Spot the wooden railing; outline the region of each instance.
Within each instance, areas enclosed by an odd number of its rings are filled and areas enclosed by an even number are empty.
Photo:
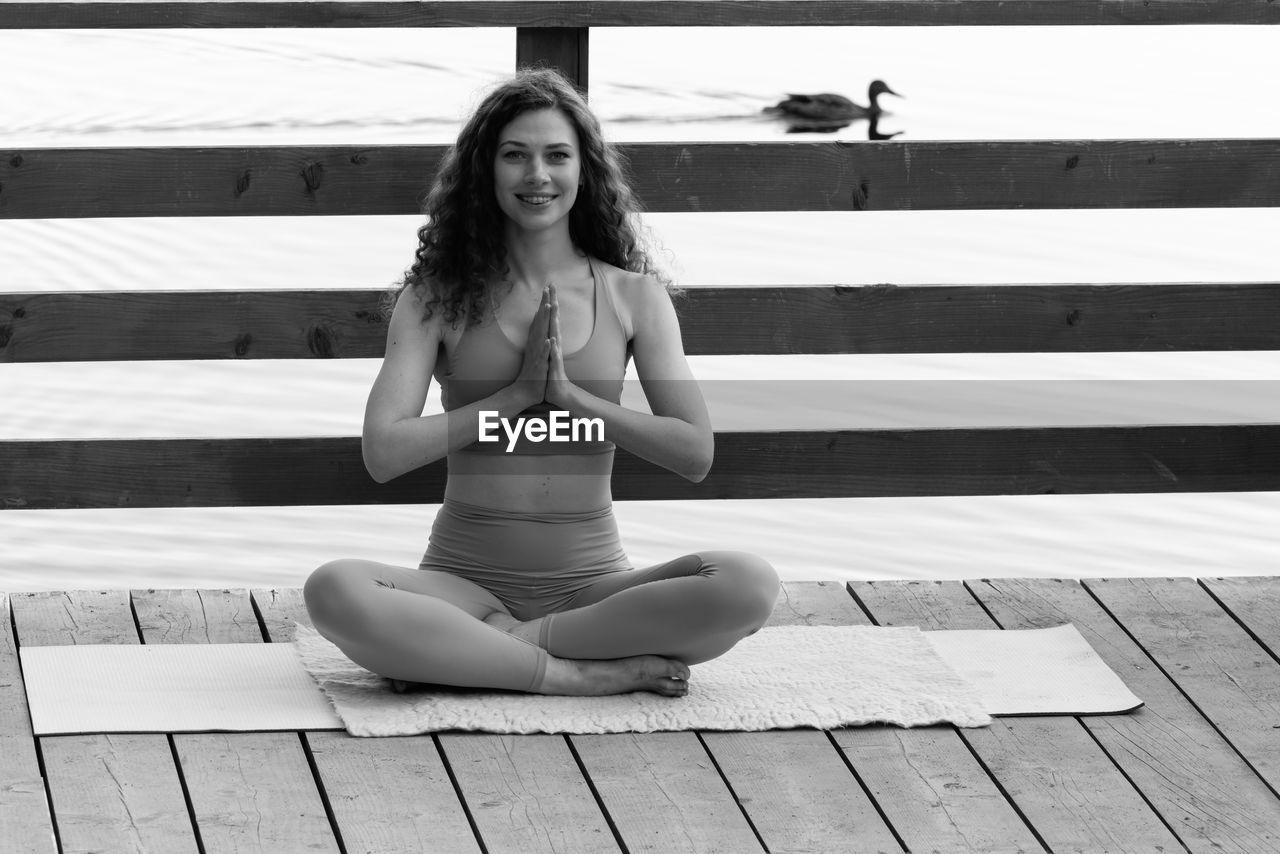
[[[812,211],[1280,207],[1280,139],[1158,139],[1023,142],[675,143],[626,145],[642,200],[649,211]],[[1193,425],[1129,427],[721,432],[712,475],[696,486],[619,451],[614,492],[618,499],[798,497],[1260,490],[1280,490],[1280,424]],[[691,355],[738,353],[1068,352],[1280,349],[1280,283],[1169,284],[1132,283],[1095,285],[725,288],[691,289],[681,311],[687,349]],[[0,28],[294,27],[518,27],[517,64],[554,63],[586,87],[590,26],[731,26],[1173,24],[1280,24],[1280,4],[1255,0],[955,0],[946,4],[923,0],[639,0],[542,2],[180,2],[113,0],[0,2]],[[438,146],[297,146],[291,147],[34,149],[0,151],[0,218],[413,214],[443,149]],[[0,442],[0,499],[7,508],[122,507],[394,503],[440,500],[443,462],[378,486],[364,472],[357,437],[339,439],[65,440]],[[378,289],[252,292],[101,292],[0,294],[0,362],[380,357],[385,334]]]

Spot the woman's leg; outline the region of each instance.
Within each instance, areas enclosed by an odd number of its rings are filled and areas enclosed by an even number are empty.
[[[566,609],[533,621],[514,632],[536,638],[551,655],[579,659],[604,659],[650,653],[692,665],[717,657],[762,626],[770,616],[779,592],[779,577],[766,561],[749,553],[733,551],[708,551],[685,556],[651,568],[612,573],[589,585]]]
[[[486,687],[527,691],[537,690],[546,666],[546,653],[484,622],[489,615],[510,613],[496,597],[473,582],[442,572],[417,570],[360,560],[337,560],[321,566],[308,579],[303,590],[307,608],[316,629],[359,665],[391,679],[473,687]]]
[[[618,662],[578,662],[550,656],[546,651],[485,622],[486,618],[512,616],[500,600],[479,585],[445,572],[411,569],[362,560],[339,560],[323,565],[309,577],[304,587],[305,602],[314,627],[360,666],[391,679],[469,687],[481,687],[555,694],[591,695],[646,690],[673,696],[687,692],[688,669],[683,664],[650,655],[634,656]]]

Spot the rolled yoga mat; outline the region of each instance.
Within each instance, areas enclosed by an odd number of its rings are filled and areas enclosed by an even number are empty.
[[[355,736],[400,735],[450,730],[510,733],[589,733],[701,729],[754,730],[802,727],[827,728],[865,724],[983,726],[993,714],[1108,714],[1130,711],[1142,705],[1072,626],[1036,630],[923,632],[915,628],[841,627],[781,627],[761,629],[720,658],[693,667],[688,697],[673,699],[645,693],[600,697],[556,697],[448,688],[394,694],[387,681],[357,666],[309,627],[299,625],[295,644],[91,645],[22,648],[20,654],[35,733],[243,731],[345,728]]]

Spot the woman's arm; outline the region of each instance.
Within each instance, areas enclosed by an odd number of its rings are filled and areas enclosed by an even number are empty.
[[[618,297],[624,300],[634,328],[632,343],[635,365],[652,414],[631,410],[596,397],[570,381],[565,374],[559,340],[558,317],[553,302],[550,329],[553,340],[547,390],[548,401],[583,417],[603,419],[605,438],[638,456],[670,470],[696,483],[704,479],[712,464],[715,443],[709,415],[700,388],[687,363],[676,313],[666,290],[656,281],[635,277],[624,295],[619,288]]]
[[[407,287],[400,295],[389,324],[386,354],[367,401],[362,434],[362,453],[367,470],[376,481],[384,482],[441,458],[476,441],[479,411],[498,411],[501,417],[511,417],[543,398],[543,384],[522,378],[488,397],[447,413],[422,415],[443,334],[443,321],[438,312],[424,323],[422,301]],[[540,310],[545,338],[526,347],[526,374],[545,379],[549,348],[545,343],[546,316],[550,309]],[[542,364],[537,364],[540,351]]]

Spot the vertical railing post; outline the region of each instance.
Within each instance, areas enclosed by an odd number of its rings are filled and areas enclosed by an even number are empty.
[[[516,68],[542,65],[560,69],[579,89],[585,95],[588,91],[588,27],[519,27],[517,31]]]

